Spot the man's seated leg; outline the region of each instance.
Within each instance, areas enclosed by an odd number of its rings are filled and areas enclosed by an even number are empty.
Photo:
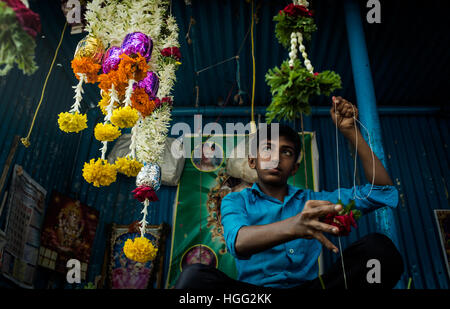
[[[224,273],[217,269],[203,264],[192,264],[184,268],[179,277],[175,286],[176,289],[236,289],[240,288],[249,289],[254,289],[259,287],[247,283],[238,281],[233,279],[229,277]]]
[[[366,236],[355,242],[345,249],[343,255],[348,289],[377,288],[391,289],[396,285],[404,270],[403,260],[399,252],[392,241],[385,235],[377,233],[373,233]],[[337,288],[341,289],[345,288],[345,283],[342,268],[341,258],[339,257],[335,264],[321,277],[323,281],[326,289]],[[318,278],[304,285],[305,288],[322,288]],[[379,269],[379,275],[377,278],[377,266]],[[369,263],[367,262],[373,260],[375,264]],[[373,279],[379,279],[379,282],[377,282]]]

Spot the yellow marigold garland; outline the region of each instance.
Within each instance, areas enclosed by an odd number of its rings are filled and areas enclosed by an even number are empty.
[[[65,112],[58,114],[58,120],[59,128],[63,131],[69,133],[73,132],[77,133],[82,130],[86,128],[87,128],[87,115],[84,114]]]
[[[115,126],[111,124],[107,123],[106,124],[98,123],[95,128],[94,131],[95,138],[100,141],[106,141],[110,142],[113,141],[118,138],[121,134],[121,132],[118,127]]]
[[[92,184],[97,187],[103,186],[107,186],[114,182],[115,182],[117,175],[117,171],[114,165],[110,164],[105,160],[101,159],[91,159],[89,163],[85,162],[83,169],[83,177],[87,182]]]
[[[133,240],[131,239],[127,239],[124,245],[124,252],[127,258],[134,261],[138,262],[143,263],[154,260],[156,256],[158,249],[154,247],[152,243],[147,238],[143,237],[137,237]]]
[[[129,177],[136,177],[140,171],[143,166],[143,164],[136,160],[132,159],[120,157],[116,159],[115,165],[117,169],[117,171]]]
[[[106,94],[102,94],[102,99],[99,101],[98,106],[101,110],[104,115],[107,115],[106,107],[110,104],[110,98],[109,94],[105,93]]]
[[[113,112],[110,120],[112,124],[120,128],[131,128],[135,125],[139,118],[139,115],[136,109],[135,109],[130,106],[126,106],[126,107],[115,109]]]

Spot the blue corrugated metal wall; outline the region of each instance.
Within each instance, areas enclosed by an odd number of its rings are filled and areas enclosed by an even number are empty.
[[[404,259],[405,265],[404,282],[412,281],[412,288],[423,288],[432,289],[449,287],[449,280],[446,269],[433,212],[434,209],[449,209],[448,195],[450,154],[448,149],[449,137],[449,123],[447,118],[436,115],[425,116],[411,115],[401,115],[395,116],[381,115],[381,122],[387,167],[400,195],[400,203],[394,213],[398,229],[399,249]],[[335,155],[335,140],[331,123],[324,118],[314,119],[314,128],[318,135],[318,144],[320,155],[320,178],[321,188],[328,190],[336,189],[337,185],[336,163],[333,154]],[[368,233],[375,232],[375,217],[371,214],[360,220],[358,229],[347,238],[342,239],[344,247],[355,240]],[[353,184],[353,159],[349,148],[346,154],[342,154],[340,159],[341,169],[341,185],[350,188]],[[362,166],[358,163],[358,174],[357,183],[368,183],[362,173]],[[330,253],[324,253],[325,266],[330,264],[336,260]],[[346,143],[341,136],[340,141],[340,149],[346,148]],[[338,240],[332,237],[334,244]]]

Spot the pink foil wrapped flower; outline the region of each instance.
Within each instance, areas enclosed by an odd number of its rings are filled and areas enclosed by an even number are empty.
[[[159,201],[159,200],[154,189],[148,186],[140,186],[131,192],[134,194],[134,198],[140,201],[140,202],[144,202],[147,198],[150,202],[154,202]]]

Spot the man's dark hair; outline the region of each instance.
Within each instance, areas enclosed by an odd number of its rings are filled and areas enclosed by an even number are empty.
[[[294,144],[294,153],[297,160],[299,156],[301,151],[302,146],[299,134],[290,127],[286,125],[278,124],[279,128],[279,137],[283,136]],[[261,130],[265,130],[265,128],[260,126],[252,138],[254,143],[255,140],[256,142],[256,149],[258,149],[260,140],[261,132]],[[267,132],[265,136],[267,137],[267,140],[271,140],[272,125],[271,124],[267,124]]]

